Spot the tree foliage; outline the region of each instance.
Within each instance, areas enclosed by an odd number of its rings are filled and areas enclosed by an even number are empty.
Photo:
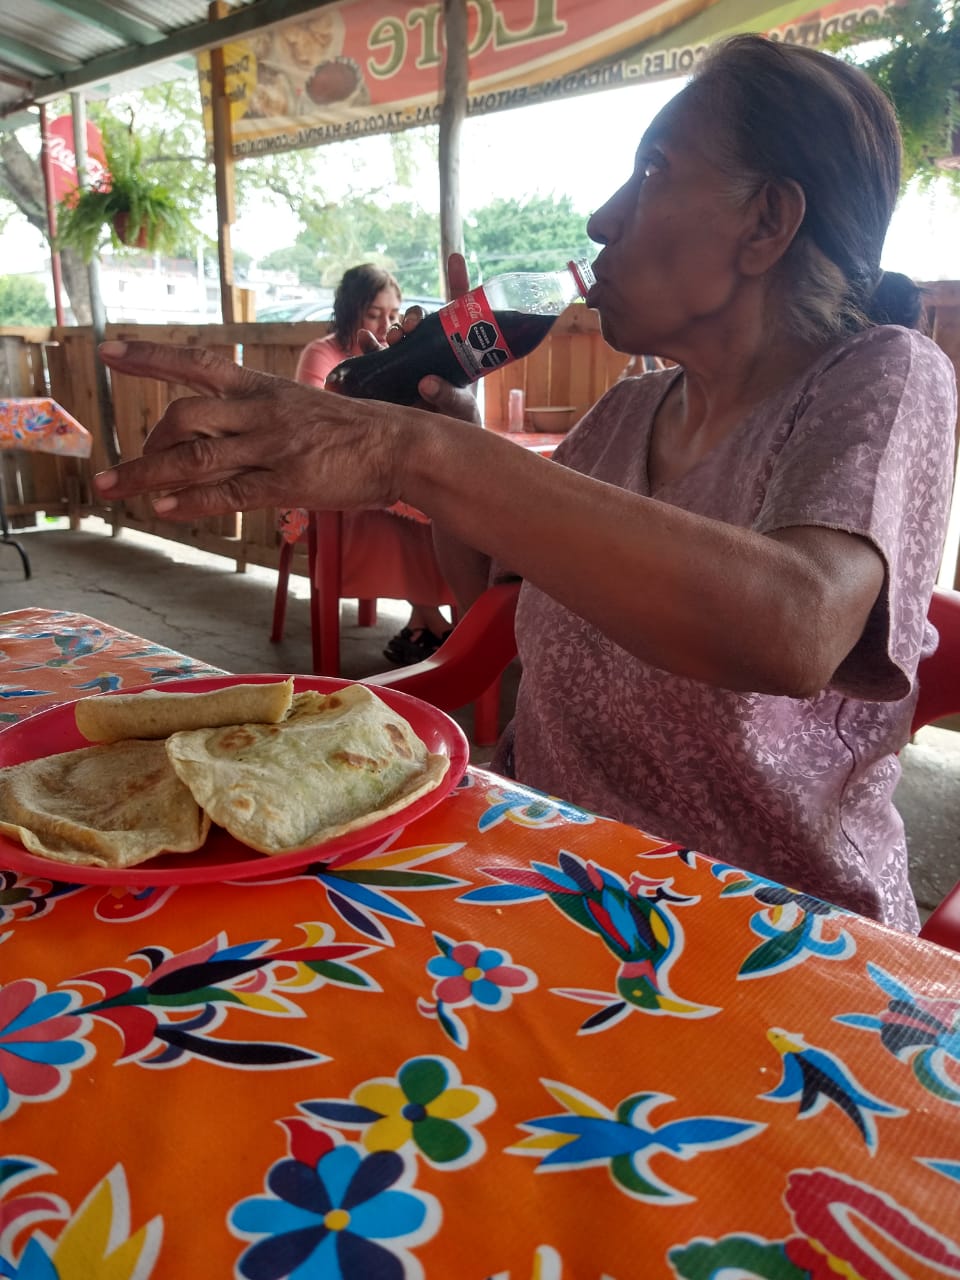
[[[300,282],[335,286],[346,268],[362,261],[374,261],[396,274],[405,295],[443,296],[438,256],[439,219],[411,203],[385,204],[356,195],[346,202],[302,209],[304,226],[295,243],[262,257],[260,265],[269,269],[296,271]],[[477,210],[467,220],[464,239],[472,274],[478,280],[509,271],[552,270],[572,258],[594,257],[595,249],[585,232],[586,217],[575,210],[570,197],[533,196],[524,200],[499,198]]]
[[[54,320],[54,311],[47,298],[44,286],[32,276],[0,275],[0,326],[51,325]]]
[[[437,215],[429,213],[409,202],[390,205],[361,196],[354,196],[346,201],[321,206],[314,204],[301,210],[303,228],[293,246],[275,251],[260,260],[260,265],[268,269],[291,269],[297,271],[300,282],[335,287],[346,269],[361,262],[376,262],[397,276],[404,294],[442,296],[438,255],[439,225]]]
[[[960,132],[960,0],[905,0],[884,10],[879,20],[833,37],[828,46],[865,71],[895,104],[903,142],[902,186],[914,180],[921,189],[927,189],[935,182],[947,182],[955,193],[960,193],[960,172],[956,167],[944,168],[937,161],[955,152]],[[869,50],[879,49],[866,58],[858,47],[866,43]]]
[[[464,232],[468,260],[483,278],[510,271],[552,270],[573,258],[592,258],[597,250],[585,232],[586,217],[575,210],[570,196],[536,195],[521,200],[497,198],[468,217]]]
[[[438,216],[422,207],[422,189],[436,189],[437,131],[432,128],[393,135],[386,139],[366,139],[240,161],[234,167],[238,214],[272,200],[291,209],[301,226],[293,244],[280,245],[257,257],[261,268],[294,271],[302,284],[335,286],[346,268],[364,260],[378,262],[396,275],[406,295],[442,296]],[[117,121],[135,134],[145,171],[173,193],[191,224],[212,226],[215,203],[213,167],[208,158],[197,81],[182,78],[87,106],[93,122]],[[510,270],[551,269],[574,257],[593,254],[584,230],[585,218],[574,209],[570,197],[535,196],[524,199],[497,199],[468,216],[464,237],[474,279]],[[42,231],[42,191],[38,160],[8,136],[0,147],[0,199],[8,198]],[[23,181],[15,181],[14,169],[31,177],[31,204],[26,208]],[[370,143],[379,149],[375,182],[369,176]],[[189,237],[176,248],[185,256],[194,256],[198,245]],[[69,109],[67,100],[51,105],[51,116]],[[344,169],[357,176],[344,192]],[[234,253],[238,268],[245,255]],[[336,168],[340,187],[331,179]]]

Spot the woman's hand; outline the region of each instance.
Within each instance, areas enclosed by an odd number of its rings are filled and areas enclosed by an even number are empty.
[[[179,520],[273,506],[301,505],[313,509],[344,509],[390,505],[400,497],[398,479],[403,449],[400,436],[425,418],[419,412],[370,401],[358,401],[245,368],[197,347],[179,347],[143,342],[107,342],[99,350],[104,363],[117,372],[182,384],[199,394],[173,401],[146,440],[143,455],[95,477],[99,494],[112,499],[150,493],[162,494],[153,503],[156,514]]]

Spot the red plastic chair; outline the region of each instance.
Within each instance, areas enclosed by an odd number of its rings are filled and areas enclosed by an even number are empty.
[[[311,512],[308,527],[308,571],[310,583],[310,618],[313,670],[315,674],[335,676],[340,675],[340,603],[343,592],[342,569],[342,517],[340,512]],[[278,644],[282,639],[285,623],[289,577],[294,551],[294,543],[285,541],[281,549],[270,641]],[[376,625],[377,600],[361,599],[358,603],[358,622],[360,626]]]
[[[491,745],[498,737],[501,674],[517,653],[514,629],[514,616],[521,582],[497,583],[486,590],[460,619],[448,638],[432,656],[421,663],[366,678],[364,683],[374,686],[388,686],[419,697],[444,711],[455,710],[472,702],[474,706],[474,742],[478,745]]]
[[[939,643],[935,653],[921,663],[918,673],[920,692],[911,728],[911,732],[948,715],[960,713],[960,592],[936,589],[932,598],[928,616],[939,633]],[[948,893],[921,928],[920,937],[960,952],[960,881]]]
[[[457,620],[448,640],[427,661],[367,678],[366,683],[399,687],[448,712],[474,702],[473,742],[478,746],[490,746],[498,740],[501,674],[517,652],[512,625],[520,583],[496,585],[481,596],[462,619]],[[310,582],[310,615],[313,669],[316,674],[337,676],[340,672],[340,601],[343,591],[341,567],[341,516],[339,512],[311,512],[308,530],[308,559]],[[293,545],[286,542],[282,548],[275,599],[271,642],[282,640]],[[359,600],[359,625],[376,625],[376,600]]]

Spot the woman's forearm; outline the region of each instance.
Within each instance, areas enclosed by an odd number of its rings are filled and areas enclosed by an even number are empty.
[[[882,583],[882,561],[870,544],[851,535],[812,528],[768,537],[713,521],[583,476],[531,454],[489,432],[445,420],[434,424],[424,420],[411,434],[399,477],[403,498],[429,513],[445,539],[454,539],[514,569],[629,652],[654,666],[732,689],[806,696],[821,688],[857,640]]]
[[[464,543],[434,521],[432,525],[434,547],[442,574],[452,591],[460,611],[465,611],[479,597],[489,584],[491,560],[488,555]]]

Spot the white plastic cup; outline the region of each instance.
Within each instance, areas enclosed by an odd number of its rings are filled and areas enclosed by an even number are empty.
[[[520,389],[510,389],[508,397],[508,428],[510,432],[519,432],[523,430],[524,420],[524,391]]]

